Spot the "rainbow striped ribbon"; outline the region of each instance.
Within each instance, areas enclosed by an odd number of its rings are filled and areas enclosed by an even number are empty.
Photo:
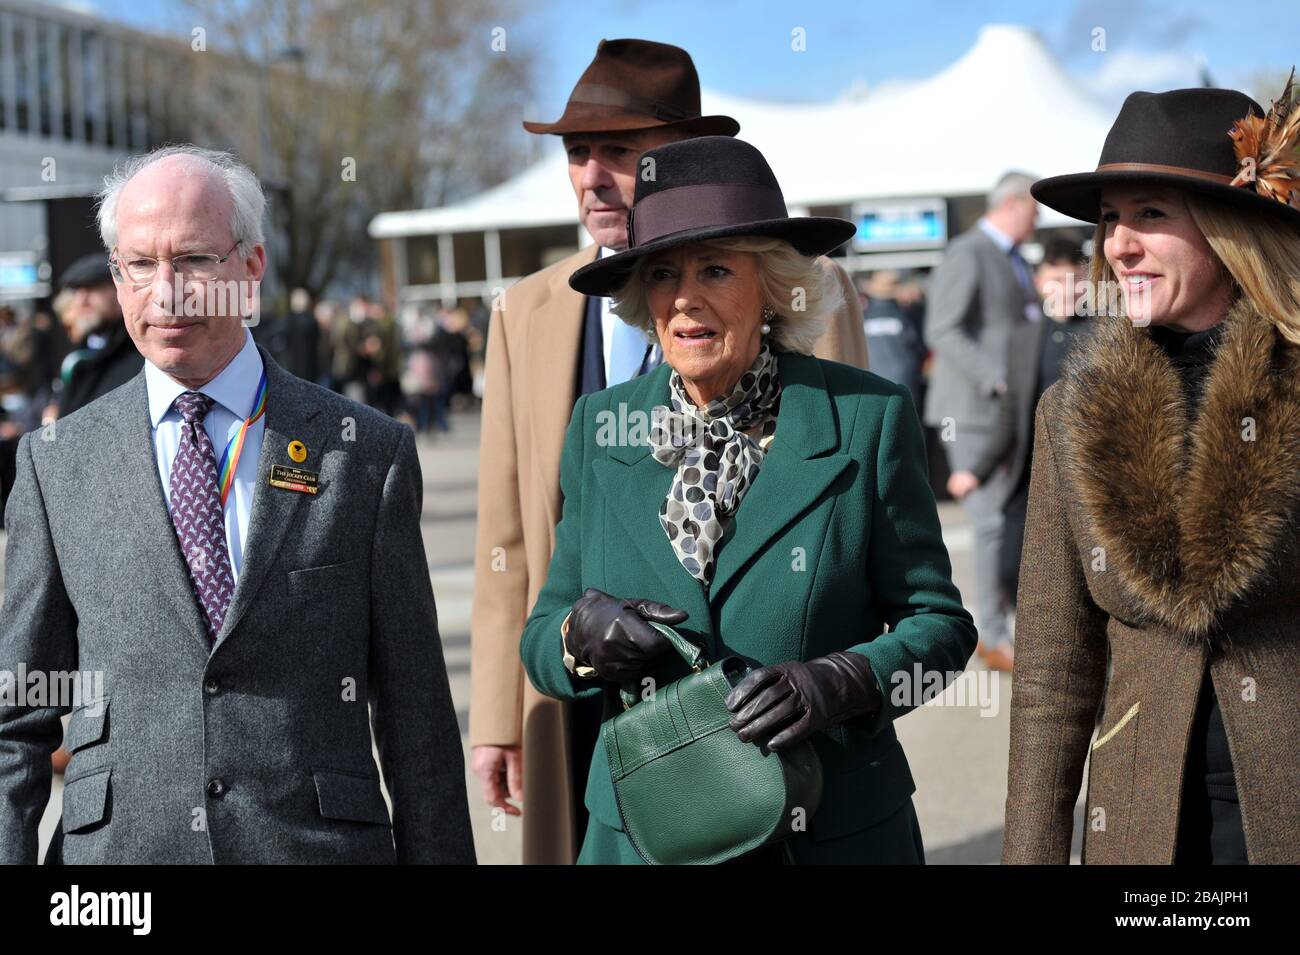
[[[228,497],[233,486],[235,473],[244,447],[247,431],[265,413],[266,403],[266,390],[267,382],[265,370],[263,370],[255,396],[253,407],[249,417],[243,422],[236,434],[232,436],[225,449],[218,470],[221,501],[224,510]]]

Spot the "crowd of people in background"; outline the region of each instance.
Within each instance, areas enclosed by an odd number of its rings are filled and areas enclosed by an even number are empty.
[[[475,407],[481,397],[483,358],[489,312],[481,302],[451,308],[428,304],[404,304],[396,316],[378,302],[359,294],[345,302],[326,298],[314,303],[308,291],[296,288],[290,296],[287,313],[262,316],[251,329],[255,341],[290,373],[365,403],[429,436],[451,431],[450,410]],[[143,368],[143,359],[126,331],[106,255],[91,254],[76,261],[64,272],[48,312],[0,304],[0,490],[5,500],[12,484],[14,451],[21,435],[53,423],[130,380]]]
[[[1035,409],[1044,391],[1060,377],[1066,357],[1088,325],[1079,301],[1088,274],[1081,243],[1061,235],[1046,239],[1034,268],[1020,257],[1019,245],[1032,237],[1037,208],[1028,191],[1032,178],[1012,172],[989,197],[989,212],[976,227],[951,242],[943,264],[933,273],[887,269],[872,272],[858,281],[872,372],[909,388],[918,412],[931,411],[925,418],[933,448],[931,463],[936,493],[961,502],[976,532],[976,599],[980,612],[980,656],[991,669],[1009,672],[1014,666],[1014,615],[1028,495]],[[948,426],[944,419],[957,402],[950,393],[957,388],[971,420],[982,420],[971,408],[984,408],[983,425]],[[928,396],[937,389],[943,393],[938,401]]]
[[[481,369],[489,313],[481,301],[451,308],[412,304],[403,305],[396,316],[379,303],[358,294],[346,303],[326,298],[313,304],[306,290],[298,289],[291,295],[289,313],[264,320],[252,329],[254,336],[289,372],[369,405],[411,425],[419,433],[444,433],[450,430],[449,412],[457,402],[470,406],[481,396]]]
[[[406,304],[396,317],[380,303],[358,294],[346,303],[327,298],[314,303],[308,291],[295,289],[286,314],[263,316],[252,328],[253,337],[289,372],[365,403],[413,426],[419,433],[450,431],[449,410],[458,403],[470,408],[481,395],[481,373],[488,314],[482,302],[453,307]],[[13,439],[71,413],[133,377],[144,362],[126,332],[105,256],[91,255],[76,262],[65,272],[49,312],[0,304],[0,438]]]
[[[346,303],[327,298],[315,303],[304,289],[295,289],[287,314],[264,316],[252,329],[254,339],[291,373],[364,402],[425,432],[450,430],[447,412],[457,400],[470,405],[477,400],[488,312],[481,303],[452,308],[407,304],[395,318],[383,305],[358,294]],[[126,332],[106,258],[91,254],[67,269],[49,313],[0,304],[0,438],[14,438],[66,415],[130,379],[142,366],[142,360]]]

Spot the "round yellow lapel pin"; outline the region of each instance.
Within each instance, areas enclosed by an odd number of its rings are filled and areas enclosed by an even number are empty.
[[[301,463],[306,460],[308,452],[306,446],[300,441],[294,440],[289,443],[287,450],[289,455],[294,462]]]

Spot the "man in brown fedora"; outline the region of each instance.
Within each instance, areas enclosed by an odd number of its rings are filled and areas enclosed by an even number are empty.
[[[523,862],[572,864],[586,829],[586,812],[581,803],[601,714],[599,703],[566,704],[541,696],[525,678],[518,648],[523,625],[545,579],[561,511],[560,460],[567,425],[578,396],[624,381],[652,368],[659,358],[642,335],[610,313],[608,299],[585,296],[569,288],[568,278],[577,268],[627,247],[627,215],[633,199],[639,155],[656,146],[701,135],[736,135],[740,125],[729,116],[701,116],[698,75],[687,52],[674,46],[637,39],[603,40],[556,123],[523,123],[529,133],[562,135],[581,222],[594,244],[516,283],[492,315],[488,339],[482,430],[472,643],[470,731],[472,766],[494,811],[518,816],[524,798]],[[822,268],[841,283],[845,302],[815,351],[817,355],[866,368],[867,351],[858,299],[848,275],[826,258]]]

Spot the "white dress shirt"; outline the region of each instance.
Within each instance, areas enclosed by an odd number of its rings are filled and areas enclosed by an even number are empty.
[[[611,352],[616,323],[622,321],[611,310],[612,298],[601,296],[602,343],[605,378],[608,387],[622,382],[612,380],[612,371]],[[657,365],[660,359],[660,349],[656,343],[650,353],[648,362],[643,361],[642,367]],[[599,254],[600,259],[616,254],[615,250],[601,247]]]
[[[614,323],[619,320],[611,309],[611,301],[609,297],[601,296],[601,314],[603,359],[606,384],[615,384],[610,382],[611,364],[611,351],[613,336]],[[614,250],[602,247],[599,251],[598,258],[603,259],[616,253]]]
[[[251,412],[264,365],[249,330],[245,328],[245,341],[240,351],[215,378],[197,390],[215,401],[204,421],[218,466],[227,444]],[[246,541],[259,459],[265,428],[264,414],[248,430],[224,512],[225,531],[233,576],[238,581]],[[170,470],[179,447],[182,423],[181,415],[172,405],[176,398],[189,389],[172,379],[150,361],[145,360],[145,376],[156,457],[164,496],[170,508]]]
[[[981,217],[976,224],[998,247],[1003,252],[1009,254],[1015,244],[1014,240],[995,226],[986,217]]]

